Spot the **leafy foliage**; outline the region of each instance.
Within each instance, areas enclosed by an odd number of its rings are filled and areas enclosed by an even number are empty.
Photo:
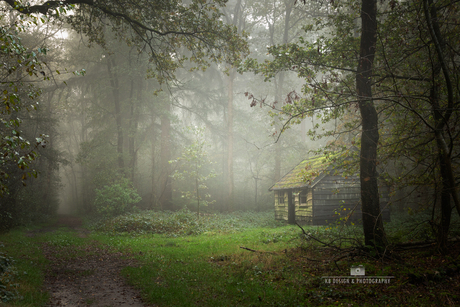
[[[244,229],[262,227],[275,227],[281,225],[280,222],[274,221],[273,213],[269,212],[256,213],[252,212],[237,212],[226,214],[207,214],[198,218],[195,213],[185,208],[176,212],[165,212],[147,211],[136,214],[129,214],[96,223],[93,227],[96,230],[113,233],[124,232],[143,234],[144,233],[152,233],[163,234],[174,237],[179,236],[220,233],[230,233],[240,231]]]
[[[4,253],[0,252],[0,302],[7,302],[19,298],[18,293],[16,289],[19,285],[15,282],[17,273],[13,265],[15,260]]]
[[[139,53],[144,52],[149,53],[149,75],[162,82],[175,79],[175,70],[183,65],[184,61],[190,61],[196,65],[195,69],[206,69],[213,62],[237,63],[249,50],[243,37],[237,34],[236,28],[223,22],[221,9],[227,1],[219,0],[210,2],[198,0],[190,1],[186,3],[178,0],[154,2],[142,0],[134,1],[76,1],[48,2],[44,5],[33,5],[7,0],[11,8],[26,14],[40,13],[66,20],[75,30],[88,36],[91,42],[106,47],[105,27],[110,27],[119,40],[123,40],[130,46],[135,46]],[[68,16],[59,16],[69,9],[75,10],[73,14]],[[183,49],[190,50],[184,54]]]
[[[0,196],[6,195],[9,191],[8,187],[15,179],[11,178],[12,172],[14,172],[19,168],[21,171],[20,180],[24,183],[28,176],[37,176],[36,172],[32,170],[26,173],[29,166],[37,157],[37,152],[34,150],[37,145],[45,145],[47,136],[43,135],[33,141],[25,139],[20,128],[23,120],[21,115],[22,111],[31,111],[36,110],[38,103],[38,98],[40,94],[40,90],[31,84],[26,85],[26,81],[36,80],[36,78],[41,78],[40,72],[42,68],[42,64],[38,56],[46,53],[46,49],[39,48],[37,51],[28,50],[22,43],[21,39],[17,34],[25,25],[25,21],[21,20],[9,27],[0,26],[0,58],[3,64],[0,73],[0,97],[1,101],[0,106],[0,114],[2,115],[0,119]],[[3,14],[0,18],[0,23],[4,17]]]
[[[109,217],[116,216],[125,213],[131,209],[133,205],[141,201],[141,198],[138,194],[136,190],[128,179],[122,178],[119,182],[107,185],[100,189],[96,189],[96,196],[94,204],[98,213],[104,216]]]
[[[198,214],[199,216],[200,203],[205,206],[213,202],[209,200],[212,196],[208,193],[204,194],[203,191],[208,189],[206,182],[210,179],[216,177],[214,170],[205,170],[205,167],[209,167],[212,163],[207,156],[206,148],[208,145],[204,138],[204,128],[197,128],[189,127],[194,137],[193,143],[185,148],[181,156],[176,160],[168,162],[171,163],[180,164],[180,170],[176,170],[171,177],[178,181],[186,181],[191,182],[193,187],[187,187],[188,189],[182,192],[182,196],[190,201],[197,201]]]
[[[53,142],[57,133],[57,121],[50,104],[55,91],[48,91],[44,95],[42,89],[50,79],[49,74],[50,55],[45,33],[42,28],[37,30],[40,21],[35,16],[17,16],[13,19],[11,15],[5,14],[0,16],[0,57],[2,64],[0,71],[0,210],[0,229],[5,230],[50,216],[56,212],[58,200],[57,191],[59,179],[57,175],[58,165],[62,161],[60,154],[55,148]],[[39,173],[42,176],[36,179]]]

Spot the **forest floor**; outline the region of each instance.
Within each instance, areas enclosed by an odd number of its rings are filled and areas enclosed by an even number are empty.
[[[80,218],[61,216],[55,223],[15,229],[0,235],[0,271],[3,262],[8,264],[0,279],[0,305],[9,307],[78,306],[178,306],[184,307],[219,306],[275,307],[296,306],[460,306],[460,238],[460,227],[456,226],[446,253],[441,254],[433,243],[413,234],[408,237],[397,236],[411,224],[397,221],[385,225],[392,244],[387,257],[377,259],[360,253],[356,246],[343,244],[342,248],[333,248],[304,237],[298,226],[273,224],[272,213],[241,213],[199,216],[190,212],[143,212],[110,219],[83,227]],[[343,227],[319,226],[304,227],[307,233],[323,242],[335,242],[339,238],[360,241],[360,225]],[[350,277],[350,267],[364,265],[366,283]],[[383,283],[370,281],[388,279]]]
[[[136,261],[126,253],[111,251],[107,247],[103,247],[95,241],[89,244],[79,246],[62,244],[56,245],[44,243],[42,247],[43,252],[50,265],[45,274],[45,287],[50,294],[50,300],[47,306],[123,306],[147,306],[141,301],[139,292],[127,285],[119,274],[121,269],[128,266],[137,266]],[[66,228],[81,238],[87,238],[89,234],[88,230],[81,227],[82,223],[81,218],[61,215],[54,225],[28,232],[27,236],[32,237],[44,233],[53,233]]]

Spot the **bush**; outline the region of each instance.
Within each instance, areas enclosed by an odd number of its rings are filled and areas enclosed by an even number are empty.
[[[197,235],[205,233],[232,233],[251,228],[266,227],[277,227],[284,224],[274,221],[274,212],[262,212],[258,213],[252,212],[237,212],[226,214],[205,214],[199,217],[186,208],[175,212],[165,211],[161,212],[151,211],[144,211],[140,214],[127,214],[95,223],[92,228],[95,230],[113,233],[119,232],[140,233],[149,233],[164,234],[168,236],[178,236]]]
[[[19,298],[17,289],[18,285],[17,283],[14,283],[17,273],[14,269],[13,265],[14,261],[12,258],[1,252],[0,253],[0,302],[7,302]]]
[[[117,183],[105,186],[101,189],[96,189],[96,197],[94,203],[96,209],[99,214],[105,217],[112,217],[123,214],[127,212],[132,209],[133,205],[141,201],[141,197],[140,197],[130,181],[130,180],[123,178]]]

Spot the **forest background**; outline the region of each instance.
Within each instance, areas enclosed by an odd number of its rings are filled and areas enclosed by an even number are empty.
[[[2,62],[1,75],[2,107],[0,148],[1,224],[4,229],[55,213],[61,203],[72,210],[109,216],[140,209],[176,210],[186,206],[194,210],[223,211],[272,209],[273,203],[268,188],[286,172],[309,154],[318,153],[341,160],[353,155],[351,145],[361,148],[361,155],[350,164],[350,172],[360,169],[362,186],[377,182],[377,167],[391,189],[396,210],[426,210],[431,213],[427,221],[441,249],[446,246],[453,208],[459,213],[458,191],[459,127],[458,123],[459,81],[458,1],[304,1],[162,1],[151,3],[140,1],[71,1],[28,4],[5,0],[2,7],[0,40]],[[365,240],[379,249],[386,245],[383,225],[377,224],[381,230]],[[374,210],[379,196],[364,195],[375,188],[364,189],[362,202]],[[381,223],[375,214],[371,224]]]

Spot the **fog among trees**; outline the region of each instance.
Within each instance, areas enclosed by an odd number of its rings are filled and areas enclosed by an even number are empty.
[[[388,244],[380,213],[378,179],[389,187],[391,215],[411,211],[429,212],[433,238],[441,251],[446,249],[452,216],[459,214],[459,123],[460,83],[458,27],[459,7],[456,1],[295,1],[291,0],[169,1],[96,1],[88,0],[19,2],[3,0],[0,10],[1,89],[0,160],[0,227],[4,230],[61,213],[73,213],[110,217],[128,212],[178,210],[185,208],[198,213],[246,211],[274,211],[274,195],[268,189],[306,157],[325,156],[336,163],[345,161],[349,172],[360,174],[362,212],[365,245],[383,254]]]
[[[100,0],[0,0],[0,305],[5,306],[327,306],[460,306],[460,3],[454,0]]]

